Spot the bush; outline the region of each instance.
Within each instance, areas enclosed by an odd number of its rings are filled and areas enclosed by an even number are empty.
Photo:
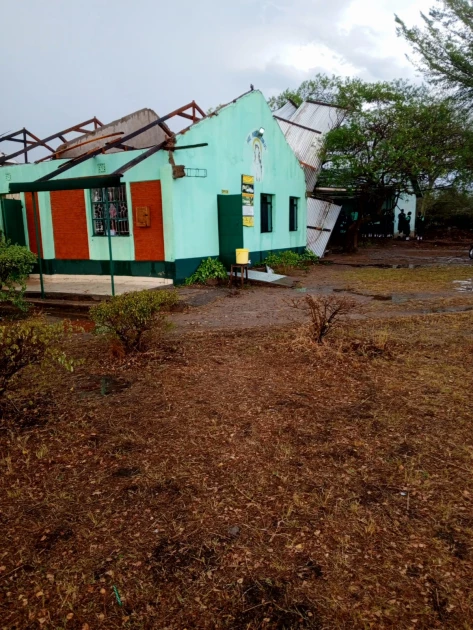
[[[163,330],[167,324],[163,311],[169,311],[179,300],[176,290],[161,290],[159,291],[141,291],[128,293],[114,297],[91,308],[89,314],[96,325],[98,334],[105,334],[119,341],[125,352],[142,349],[143,334],[153,328]]]
[[[293,300],[292,305],[296,308],[303,310],[309,314],[309,336],[311,341],[318,344],[322,344],[325,338],[336,326],[340,325],[344,317],[354,310],[358,305],[352,298],[332,296],[317,296],[307,295],[303,300]]]
[[[205,284],[207,280],[216,279],[227,279],[227,272],[223,264],[218,259],[210,258],[210,257],[202,261],[196,271],[190,277],[186,279],[185,285],[198,284]]]
[[[11,380],[19,371],[28,366],[39,365],[58,364],[71,372],[73,369],[73,362],[60,347],[60,343],[72,332],[72,328],[67,324],[48,324],[41,318],[36,318],[8,325],[0,326],[0,397],[4,394]]]
[[[285,274],[290,270],[295,268],[302,269],[307,269],[310,264],[314,264],[318,262],[319,258],[309,250],[307,248],[303,254],[299,254],[291,250],[288,250],[277,253],[271,252],[265,260],[260,264],[266,265]]]
[[[26,310],[26,305],[23,298],[26,287],[26,280],[33,269],[33,267],[37,260],[36,256],[25,247],[18,245],[14,245],[0,238],[0,302],[8,301],[12,303],[23,310]]]

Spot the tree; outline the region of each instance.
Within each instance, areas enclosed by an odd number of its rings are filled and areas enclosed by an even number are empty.
[[[420,13],[424,24],[423,30],[416,26],[409,28],[396,14],[395,19],[398,25],[397,33],[410,43],[416,55],[415,64],[425,75],[430,82],[445,89],[462,101],[471,102],[473,95],[473,5],[471,0],[437,0],[437,8],[431,8],[428,15]]]
[[[341,127],[329,133],[326,140],[326,162],[322,177],[328,185],[345,188],[356,193],[358,200],[358,220],[352,229],[352,240],[348,248],[356,248],[358,231],[361,223],[369,217],[381,215],[383,207],[390,197],[397,201],[400,195],[413,192],[413,187],[418,185],[425,194],[439,186],[443,187],[467,185],[471,182],[471,165],[473,161],[473,138],[462,114],[451,99],[439,99],[429,94],[425,88],[412,86],[400,81],[392,83],[365,84],[359,87],[360,98]]]
[[[450,186],[456,183],[468,184],[471,180],[471,166],[473,162],[473,139],[464,117],[452,99],[441,99],[430,94],[425,86],[416,86],[404,81],[368,83],[361,80],[317,75],[313,81],[306,82],[291,94],[295,100],[322,94],[331,94],[331,103],[347,108],[347,114],[342,125],[327,134],[325,141],[324,165],[318,182],[319,186],[345,189],[357,199],[358,218],[348,232],[347,249],[356,249],[359,229],[362,223],[372,217],[380,215],[386,202],[393,198],[396,202],[401,194],[412,192],[413,186],[418,184],[425,190],[431,190],[439,185]],[[286,90],[280,98],[273,99],[272,105],[278,107],[290,92]]]
[[[343,106],[345,99],[345,93],[352,86],[357,83],[357,79],[343,79],[334,75],[330,76],[319,73],[313,79],[304,81],[296,90],[285,89],[280,95],[270,98],[268,103],[272,110],[280,109],[288,100],[293,101],[296,105],[300,105],[303,101],[311,99],[330,104],[338,104]]]

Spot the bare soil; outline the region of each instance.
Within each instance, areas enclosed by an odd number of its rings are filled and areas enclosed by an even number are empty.
[[[307,294],[345,294],[354,297],[363,307],[364,317],[393,317],[419,315],[440,312],[459,312],[473,308],[473,263],[468,256],[468,247],[456,244],[436,247],[429,243],[396,241],[382,247],[366,247],[357,254],[343,255],[329,255],[321,264],[313,266],[307,271],[294,270],[291,276],[293,287],[245,285],[244,290],[230,289],[223,287],[180,288],[182,299],[191,306],[188,310],[172,317],[178,327],[233,329],[261,327],[268,329],[275,325],[285,325],[300,322],[302,316],[291,307],[292,300]],[[463,292],[460,281],[471,281]]]
[[[469,629],[473,628],[473,476],[471,369],[473,352],[472,311],[431,313],[452,299],[465,309],[472,297],[452,289],[452,280],[470,277],[468,265],[411,269],[363,269],[317,266],[300,278],[305,292],[342,290],[363,302],[364,313],[346,322],[322,348],[308,344],[300,313],[285,301],[304,294],[296,289],[251,288],[236,292],[225,289],[185,289],[183,294],[190,303],[199,290],[201,303],[171,316],[177,327],[165,341],[151,341],[147,353],[115,359],[100,338],[78,332],[66,350],[85,362],[72,373],[26,371],[15,385],[0,424],[0,629],[232,629]],[[373,294],[419,296],[419,284],[425,296],[408,304],[371,298]],[[426,302],[430,314],[424,314],[418,300]]]

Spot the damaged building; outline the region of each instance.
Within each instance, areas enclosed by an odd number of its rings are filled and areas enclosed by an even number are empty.
[[[207,116],[194,102],[162,116],[147,108],[106,125],[94,118],[41,140],[26,129],[1,137],[0,141],[20,143],[18,150],[0,157],[1,230],[13,241],[26,245],[39,256],[43,274],[93,275],[110,274],[112,261],[115,275],[150,276],[168,278],[179,283],[193,273],[202,260],[208,257],[219,257],[227,266],[233,262],[236,248],[247,248],[254,263],[263,260],[269,252],[289,249],[302,252],[307,244],[307,187],[304,166],[278,119],[274,118],[261,92],[252,90]],[[167,124],[175,116],[190,126],[178,133],[173,133]],[[31,154],[40,148],[48,154],[31,164]],[[22,155],[26,164],[15,163]]]

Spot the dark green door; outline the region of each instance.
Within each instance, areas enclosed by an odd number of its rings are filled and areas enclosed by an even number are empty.
[[[0,199],[5,238],[15,244],[26,246],[26,244],[22,205],[21,201],[13,199]]]
[[[236,262],[235,251],[238,248],[243,248],[243,228],[242,199],[242,195],[218,195],[218,217],[219,237],[220,259],[227,268]]]

